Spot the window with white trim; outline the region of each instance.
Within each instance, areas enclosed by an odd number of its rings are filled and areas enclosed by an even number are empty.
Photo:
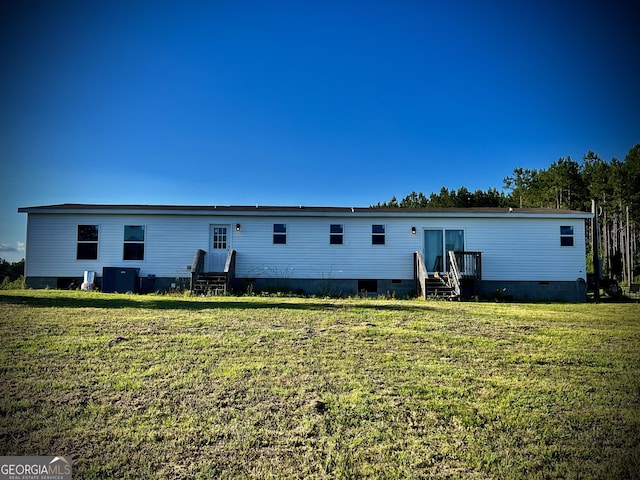
[[[330,224],[330,245],[342,245],[344,238],[344,226],[341,224]]]
[[[287,244],[287,228],[286,224],[273,224],[273,244]]]
[[[574,233],[573,226],[560,226],[560,246],[574,246]]]
[[[213,249],[227,249],[227,227],[222,226],[220,227],[213,227]]]
[[[77,225],[77,254],[76,258],[79,260],[97,260],[98,256],[98,249],[99,227],[98,225]]]
[[[124,225],[124,232],[123,260],[144,260],[145,225]]]
[[[385,225],[378,224],[374,224],[372,227],[372,245],[385,245],[386,241],[386,229]]]

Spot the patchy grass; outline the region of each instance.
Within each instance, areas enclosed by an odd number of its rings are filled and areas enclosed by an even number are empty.
[[[0,291],[0,455],[72,455],[76,478],[497,478],[640,478],[640,311],[637,304],[556,305],[233,297],[200,299],[51,291]]]

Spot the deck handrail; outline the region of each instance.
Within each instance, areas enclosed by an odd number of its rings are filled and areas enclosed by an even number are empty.
[[[451,254],[455,255],[456,262],[460,276],[460,278],[468,279],[481,280],[482,278],[482,271],[481,252],[471,251],[449,251],[450,259],[452,259]]]
[[[226,260],[224,269],[224,273],[229,273],[235,270],[235,256],[236,252],[234,249],[230,249],[228,252]]]
[[[229,249],[227,257],[225,264],[224,272],[226,275],[226,292],[229,292],[232,280],[235,278],[236,262],[236,251],[233,249]]]
[[[452,251],[448,251],[450,267],[450,272],[449,278],[452,282],[452,286],[454,289],[456,297],[460,297],[461,293],[461,288],[460,273],[457,258],[456,252]]]
[[[418,289],[418,295],[425,299],[427,298],[427,290],[426,286],[427,282],[427,276],[428,276],[422,252],[416,251],[414,254],[414,274],[416,282]]]
[[[204,264],[206,255],[206,251],[197,248],[191,268],[191,275],[190,290],[193,291],[199,275],[204,271]]]

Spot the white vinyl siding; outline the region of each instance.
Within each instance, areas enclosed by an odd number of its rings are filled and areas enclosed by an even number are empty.
[[[266,217],[243,221],[242,231],[234,237],[233,248],[237,251],[236,276],[254,278],[323,278],[327,279],[384,278],[413,279],[413,252],[421,248],[421,243],[411,232],[411,220],[392,222],[385,218],[387,245],[393,237],[393,249],[371,244],[372,223],[380,223],[367,218],[311,218],[291,217],[281,220],[287,227],[287,246],[272,244],[274,218]],[[326,240],[331,224],[344,224],[343,244],[338,248]]]
[[[413,279],[413,252],[423,250],[423,229],[464,229],[465,250],[482,252],[482,272],[484,280],[574,281],[579,278],[586,278],[584,218],[458,217],[419,215],[402,217],[346,214],[317,216],[265,214],[260,215],[168,214],[95,214],[78,212],[65,214],[30,213],[28,218],[26,264],[26,275],[32,277],[82,277],[84,270],[96,271],[101,276],[103,267],[139,267],[141,277],[151,274],[161,277],[187,277],[197,248],[209,252],[210,226],[221,223],[230,225],[241,224],[241,231],[229,230],[229,243],[236,252],[236,275],[241,278],[364,279]],[[99,225],[98,260],[76,260],[78,225]],[[123,231],[125,225],[145,225],[144,260],[123,260]],[[344,227],[343,244],[336,248],[327,238],[332,224]],[[573,227],[574,247],[562,247],[559,237],[561,225]],[[372,245],[372,225],[385,225],[385,245]],[[286,224],[286,245],[273,244],[274,224]],[[416,227],[418,234],[412,234],[412,227]]]
[[[580,278],[586,279],[585,242],[584,220],[550,219],[535,218],[529,219],[471,219],[466,222],[466,251],[482,251],[482,280],[543,281],[574,281]],[[568,248],[560,246],[559,233],[561,225],[573,225],[575,248]]]
[[[26,276],[82,277],[84,271],[95,271],[101,276],[103,267],[117,267],[122,266],[140,268],[140,276],[152,274],[161,277],[188,277],[190,273],[187,267],[191,266],[197,248],[206,249],[209,239],[209,219],[204,217],[151,215],[101,215],[29,214],[27,233]],[[77,224],[86,224],[99,225],[99,244],[97,260],[77,260]],[[123,260],[123,237],[124,225],[145,225],[145,247],[143,260]]]

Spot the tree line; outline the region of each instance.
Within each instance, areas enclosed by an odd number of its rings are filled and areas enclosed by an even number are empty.
[[[640,264],[637,247],[640,233],[640,143],[630,149],[623,161],[614,158],[608,161],[591,151],[584,155],[581,163],[569,157],[560,158],[547,168],[535,169],[515,168],[512,174],[503,179],[503,190],[493,189],[469,191],[465,186],[455,190],[444,187],[437,193],[431,193],[428,198],[424,193],[414,191],[400,200],[394,196],[391,200],[375,204],[372,208],[463,208],[474,207],[525,208],[546,208],[591,211],[593,199],[598,202],[599,254],[602,261],[603,274],[628,282],[630,269],[634,271],[634,265]],[[593,255],[591,248],[593,242],[590,220],[587,226],[588,255]],[[640,274],[637,270],[632,275]]]
[[[15,287],[14,282],[21,280],[23,276],[24,272],[25,260],[23,259],[18,262],[11,263],[4,259],[0,257],[0,289],[12,287]]]

